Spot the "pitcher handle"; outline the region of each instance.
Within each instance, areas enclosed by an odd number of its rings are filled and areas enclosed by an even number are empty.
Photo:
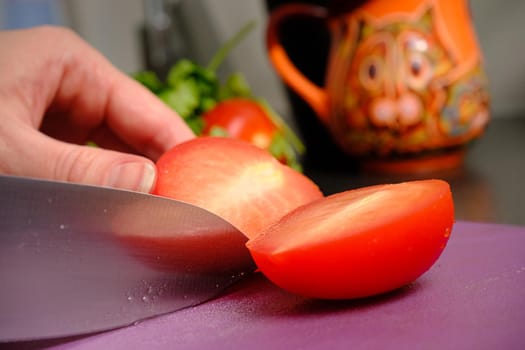
[[[280,41],[279,34],[279,27],[286,21],[292,17],[309,17],[323,20],[327,18],[327,10],[323,7],[305,4],[286,4],[280,6],[271,12],[267,26],[266,37],[266,42],[268,53],[270,60],[277,72],[288,86],[289,86],[308,103],[324,123],[328,125],[328,103],[327,94],[325,90],[315,84],[309,79],[294,65]]]

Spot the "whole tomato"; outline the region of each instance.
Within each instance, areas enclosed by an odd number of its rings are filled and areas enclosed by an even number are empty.
[[[263,149],[268,149],[272,141],[273,137],[278,130],[277,126],[268,117],[265,111],[258,103],[246,98],[232,98],[219,103],[213,108],[204,114],[203,117],[205,124],[203,131],[203,135],[211,135],[215,133],[226,133],[227,136],[244,140],[249,142]]]
[[[253,99],[242,97],[237,97],[221,101],[201,116],[204,122],[204,127],[201,134],[203,136],[221,136],[230,137],[246,141],[260,148],[268,151],[276,158],[283,163],[300,170],[300,166],[297,158],[297,154],[302,152],[302,145],[298,139],[280,118],[265,104],[259,101]]]

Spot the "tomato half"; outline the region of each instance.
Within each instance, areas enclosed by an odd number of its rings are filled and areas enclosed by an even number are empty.
[[[298,208],[267,229],[260,235],[248,241],[247,245],[259,269],[274,283],[289,291],[310,297],[330,299],[344,299],[370,296],[396,289],[413,281],[429,269],[441,254],[449,238],[454,220],[453,200],[448,183],[440,180],[424,180],[397,184],[373,186],[344,192],[329,196]]]
[[[293,209],[323,196],[317,185],[304,175],[277,161],[270,153],[242,140],[219,137],[199,137],[176,146],[161,156],[157,162],[158,177],[154,193],[160,195],[184,201],[204,208],[225,219],[241,231],[249,238],[256,236],[263,229],[272,224]]]

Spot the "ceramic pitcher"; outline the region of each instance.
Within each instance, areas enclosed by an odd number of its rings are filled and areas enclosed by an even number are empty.
[[[447,157],[453,163],[461,162],[462,146],[481,135],[489,120],[489,97],[487,80],[482,64],[482,54],[476,38],[467,0],[369,0],[356,7],[344,6],[345,0],[331,2],[337,6],[325,7],[303,4],[286,4],[271,12],[267,29],[267,47],[270,60],[283,81],[310,105],[344,152],[354,156],[370,159],[405,159],[415,157]],[[309,80],[291,61],[279,39],[279,28],[287,21],[296,16],[314,17],[325,22],[329,29],[331,44],[324,86],[318,86]]]

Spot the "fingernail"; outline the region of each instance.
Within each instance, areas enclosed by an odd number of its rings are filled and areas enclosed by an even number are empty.
[[[150,192],[155,182],[156,172],[154,166],[148,163],[134,162],[136,163],[126,163],[114,166],[111,170],[106,182],[107,186],[131,190],[141,192]]]

